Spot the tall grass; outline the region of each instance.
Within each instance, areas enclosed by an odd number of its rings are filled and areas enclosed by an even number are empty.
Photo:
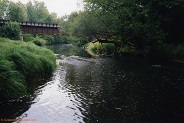
[[[27,81],[30,77],[41,76],[42,76],[46,74],[52,73],[55,68],[55,63],[56,57],[55,57],[53,52],[47,49],[40,47],[37,46],[32,43],[28,43],[17,41],[12,41],[4,38],[0,38],[0,94],[1,92],[0,98],[5,99],[14,99],[27,93],[27,84],[29,84],[29,82],[26,83],[26,79]]]
[[[1,96],[0,94],[1,99],[7,100],[10,99],[18,98],[18,97],[26,94],[27,93],[26,84],[24,80],[24,77],[17,71],[15,69],[14,63],[10,61],[6,60],[0,60],[0,90]]]

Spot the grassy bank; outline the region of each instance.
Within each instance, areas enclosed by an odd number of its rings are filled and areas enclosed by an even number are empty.
[[[87,44],[86,45],[87,48],[86,49],[87,53],[91,55],[93,57],[109,56],[112,56],[116,54],[116,50],[117,50],[114,44],[112,43],[98,43],[100,42],[92,43],[91,42]],[[131,46],[130,48],[127,44],[126,46],[120,49],[119,54],[120,55],[126,54],[127,56],[127,54],[131,55],[135,55],[137,53],[136,50],[134,50]]]
[[[101,43],[97,42],[95,43],[90,43],[86,44],[86,50],[88,53],[89,54],[93,57],[100,57],[102,55],[107,55],[105,56],[112,55],[115,49],[115,47],[113,43]]]
[[[175,60],[184,62],[184,45],[165,44],[164,44],[160,44],[160,45],[154,47],[150,47],[149,50],[146,51],[142,50],[137,50],[131,46],[125,45],[125,47],[121,48],[120,52],[119,52],[122,56],[126,55],[135,56],[141,56],[141,55],[149,59],[162,60]],[[89,54],[94,57],[100,57],[102,55],[107,55],[105,56],[112,55],[113,55],[115,50],[115,46],[111,43],[103,43],[101,44],[97,42],[95,43],[90,43],[86,44],[86,50],[88,53]]]
[[[54,53],[47,49],[43,48],[37,46],[32,43],[28,43],[17,41],[13,41],[8,39],[2,38],[0,38],[0,94],[1,92],[0,99],[6,100],[19,98],[19,97],[27,94],[27,85],[30,83],[25,80],[27,80],[31,77],[38,76],[42,77],[41,76],[52,73],[55,67],[55,62],[56,58],[54,55]]]

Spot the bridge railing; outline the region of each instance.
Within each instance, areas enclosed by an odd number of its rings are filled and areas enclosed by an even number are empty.
[[[29,22],[24,21],[19,23],[21,24],[19,25],[26,26],[34,26],[47,27],[56,27],[58,28],[61,27],[57,24],[43,23]]]
[[[21,26],[33,26],[46,27],[54,27],[58,28],[61,27],[57,24],[43,23],[31,22],[23,21],[19,23]],[[8,20],[0,19],[0,24],[3,24],[10,21],[11,20]]]
[[[8,20],[0,19],[0,23],[3,24],[10,21],[11,20]]]

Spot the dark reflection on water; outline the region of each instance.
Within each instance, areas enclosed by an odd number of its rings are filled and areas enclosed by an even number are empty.
[[[61,54],[67,56],[75,55],[85,57],[89,57],[89,53],[88,55],[82,48],[75,46],[71,44],[58,44],[54,45],[46,45],[46,48],[48,48],[52,50],[52,52],[53,50],[55,54]]]
[[[30,78],[30,79],[26,81],[30,82],[30,80],[32,84],[29,85],[29,91],[30,95],[27,95],[16,100],[11,100],[6,102],[2,100],[0,100],[0,122],[3,122],[4,119],[7,123],[9,119],[10,121],[14,120],[30,108],[32,104],[36,103],[33,101],[37,95],[36,90],[37,90],[41,87],[44,86],[44,83],[50,80],[50,75],[46,75],[48,76],[42,77],[42,79],[39,79],[41,78],[35,76],[34,78]],[[23,115],[19,118],[22,118],[27,117]]]
[[[85,115],[84,121],[93,123],[96,122],[104,123],[109,122],[111,123],[116,122],[120,123],[123,122],[133,123],[134,122],[147,122],[151,123],[170,122],[184,122],[184,90],[184,86],[183,65],[178,68],[171,66],[175,64],[169,64],[169,66],[155,65],[151,65],[145,61],[141,61],[133,59],[99,59],[96,64],[92,63],[72,64],[67,67],[67,71],[66,78],[67,82],[71,84],[75,93],[81,93],[85,98],[83,107],[85,108],[85,112],[83,112],[84,117]]]
[[[61,54],[61,59],[56,60],[58,65],[57,69],[49,81],[44,84],[36,85],[34,91],[34,97],[31,102],[30,100],[28,105],[19,105],[19,109],[13,109],[20,115],[16,117],[32,118],[37,120],[38,123],[97,123],[97,122],[102,123],[184,123],[184,64],[169,63],[155,64],[142,60],[127,58],[104,58],[98,59],[84,58],[76,56],[65,56]],[[59,48],[63,49],[63,46]]]

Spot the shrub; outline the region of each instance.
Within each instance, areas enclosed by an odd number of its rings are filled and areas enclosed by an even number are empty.
[[[0,36],[0,37],[11,38],[9,39],[15,40],[19,40],[20,38],[21,29],[19,25],[19,23],[15,22],[11,22],[11,21],[6,23],[0,27],[0,33],[1,31]]]
[[[24,34],[23,37],[23,39],[25,42],[29,42],[34,40],[34,38],[32,34]]]
[[[37,35],[33,40],[32,42],[37,45],[40,46],[44,46],[45,45],[47,41],[43,39],[38,37]]]

